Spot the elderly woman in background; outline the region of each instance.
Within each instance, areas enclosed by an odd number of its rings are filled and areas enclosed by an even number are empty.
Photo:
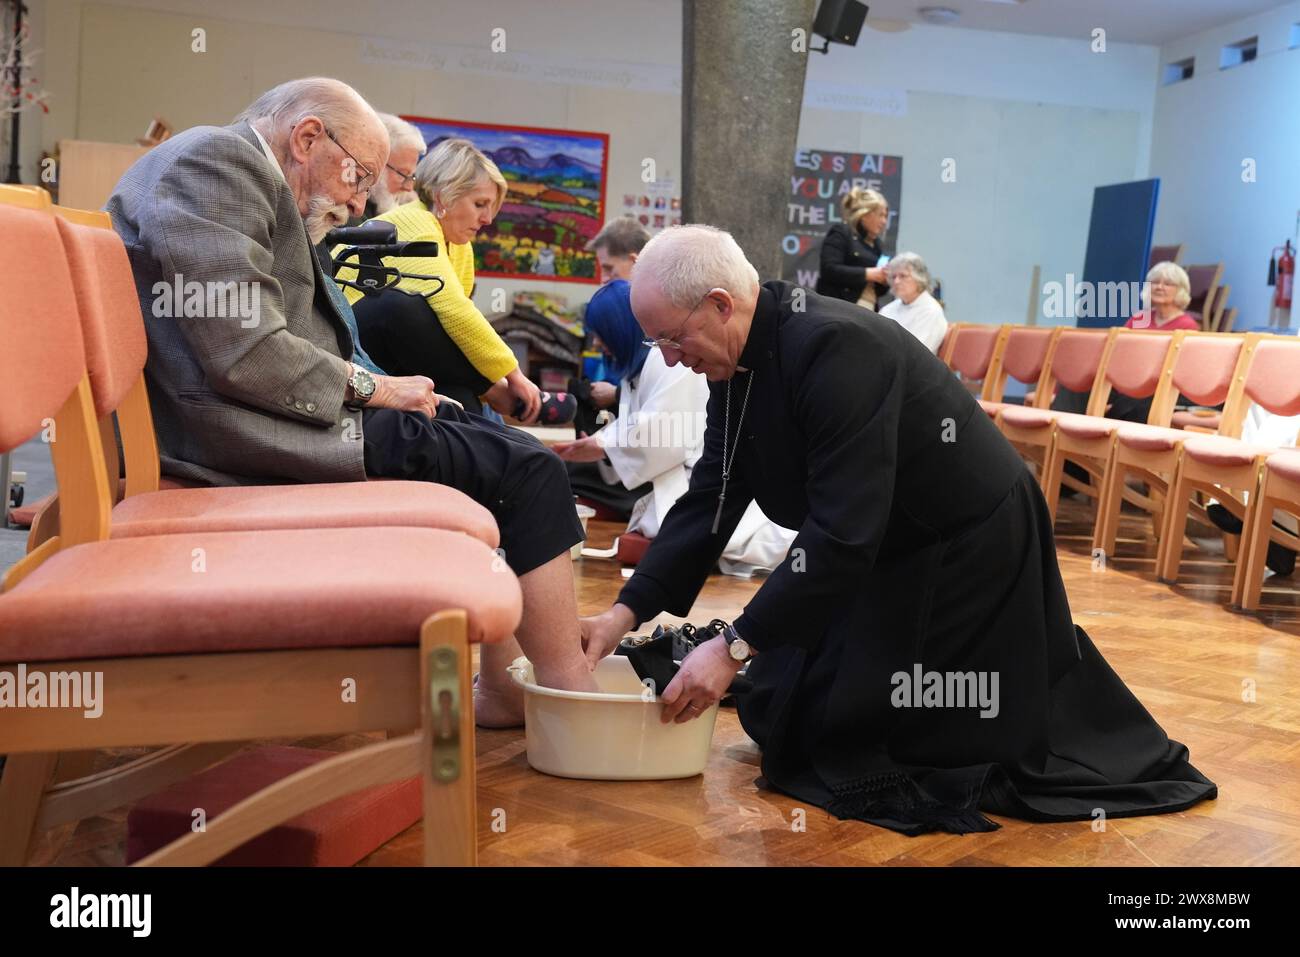
[[[439,143],[417,164],[414,173],[416,199],[374,218],[395,225],[399,242],[419,241],[436,242],[439,250],[435,257],[385,257],[382,263],[402,271],[403,281],[377,296],[366,297],[348,286],[345,291],[357,317],[363,347],[375,362],[393,375],[423,375],[433,380],[439,392],[454,399],[471,411],[481,411],[480,398],[498,412],[534,422],[541,404],[540,390],[523,375],[516,357],[471,299],[474,283],[474,253],[471,243],[478,231],[492,222],[506,197],[507,183],[494,162],[466,140],[452,137]],[[344,266],[336,274],[340,280],[356,279],[357,270]]]
[[[854,188],[841,200],[845,221],[832,226],[823,241],[820,258],[820,271],[815,291],[820,294],[856,303],[875,310],[879,297],[887,291],[887,277],[881,260],[883,253],[880,240],[889,223],[889,209],[886,199],[876,190]]]
[[[1182,330],[1199,330],[1200,325],[1194,316],[1185,311],[1191,299],[1189,275],[1174,262],[1165,261],[1156,264],[1148,272],[1142,295],[1144,308],[1127,321],[1126,327],[1135,329]]]
[[[918,254],[907,252],[892,259],[886,268],[890,286],[896,298],[880,309],[880,315],[895,320],[919,340],[933,353],[937,354],[948,327],[942,306],[930,293],[932,283],[928,267]]]

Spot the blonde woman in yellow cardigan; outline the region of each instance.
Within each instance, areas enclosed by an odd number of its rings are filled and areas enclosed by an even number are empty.
[[[346,297],[354,307],[364,350],[391,375],[424,375],[433,380],[439,393],[455,399],[471,411],[481,411],[480,400],[503,414],[514,415],[522,402],[522,421],[535,422],[542,402],[539,390],[521,371],[517,359],[470,298],[474,287],[474,255],[471,243],[478,231],[492,222],[506,197],[507,183],[494,162],[465,139],[453,138],[438,143],[418,164],[413,175],[417,199],[376,217],[396,226],[398,242],[429,241],[438,243],[437,257],[387,257],[382,261],[404,273],[430,276],[442,280],[404,278],[397,288],[410,296],[391,291],[364,300],[360,292],[345,286]],[[344,267],[337,272],[340,279],[355,279],[356,270]]]

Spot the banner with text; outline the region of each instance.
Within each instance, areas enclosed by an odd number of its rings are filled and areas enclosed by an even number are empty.
[[[854,187],[873,189],[881,193],[888,203],[890,212],[889,222],[881,242],[885,253],[892,256],[896,250],[901,193],[902,157],[822,150],[800,149],[796,153],[787,208],[787,231],[783,239],[783,278],[810,289],[814,288],[817,281],[822,240],[831,226],[842,221],[841,200]]]

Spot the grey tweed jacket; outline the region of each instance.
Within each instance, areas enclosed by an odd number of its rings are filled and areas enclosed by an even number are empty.
[[[219,485],[364,480],[362,414],[343,408],[347,367],[354,348],[352,335],[327,287],[291,190],[261,150],[252,128],[243,123],[229,127],[194,127],[154,147],[124,174],[106,208],[128,250],[148,334],[147,384],[165,473]]]

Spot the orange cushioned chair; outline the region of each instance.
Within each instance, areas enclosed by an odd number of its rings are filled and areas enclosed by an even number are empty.
[[[990,393],[992,384],[990,372],[998,363],[1010,331],[1010,325],[997,326],[969,323],[960,323],[953,326],[943,359],[946,363],[973,392],[975,383],[981,383],[980,397],[986,399],[994,398]]]
[[[1272,524],[1275,509],[1288,511],[1293,516],[1300,516],[1300,450],[1283,450],[1274,453],[1266,459],[1257,492],[1249,504],[1246,531],[1245,560],[1239,557],[1236,588],[1239,606],[1248,612],[1259,609],[1265,568],[1265,557],[1270,539],[1295,548],[1294,535],[1289,539]]]
[[[1102,488],[1092,546],[1108,556],[1115,552],[1122,497],[1153,515],[1153,535],[1158,541],[1163,531],[1164,497],[1181,453],[1181,443],[1189,434],[1181,429],[1149,424],[1121,423],[1116,431],[1112,458],[1102,478]],[[1238,385],[1249,359],[1245,336],[1187,332],[1178,351],[1165,402],[1174,402],[1180,394],[1202,404],[1223,404],[1233,393],[1234,383]],[[1153,493],[1145,497],[1132,494],[1124,485],[1129,474],[1137,474]],[[1216,420],[1222,434],[1235,435],[1240,426],[1240,417],[1229,413],[1229,418]],[[1156,422],[1164,409],[1155,409],[1154,402],[1150,422]]]
[[[1030,461],[1039,466],[1039,478],[1053,520],[1059,495],[1059,482],[1049,487],[1044,481],[1043,472],[1047,464],[1047,454],[1055,437],[1057,413],[1049,408],[1059,385],[1077,392],[1091,391],[1087,412],[1098,412],[1100,370],[1110,342],[1116,333],[1115,329],[1062,329],[1050,348],[1032,407],[1007,406],[997,411],[996,422],[1006,438]],[[1079,491],[1087,487],[1071,476],[1064,476],[1065,483]]]
[[[1175,332],[1122,330],[1111,337],[1090,405],[1101,411],[1108,408],[1112,391],[1137,399],[1152,398],[1147,424],[1167,426],[1175,399],[1170,393],[1173,365],[1184,336]],[[1082,492],[1098,500],[1115,442],[1116,431],[1123,424],[1122,420],[1107,418],[1100,412],[1093,415],[1063,413],[1056,416],[1054,437],[1048,449],[1043,477],[1044,487],[1059,488],[1066,460],[1075,463],[1088,473],[1091,482]]]
[[[980,399],[979,403],[990,418],[996,419],[998,412],[1009,404],[1003,401],[1007,377],[1028,385],[1036,385],[1044,372],[1051,347],[1062,331],[1061,327],[1049,328],[1015,326],[1010,328],[1005,347],[988,376],[987,398]],[[1027,396],[1025,405],[1046,407],[1051,396],[1045,391],[1035,392],[1032,400]]]
[[[469,642],[506,640],[518,623],[522,602],[517,581],[482,541],[459,532],[406,527],[197,532],[112,540],[109,488],[73,287],[55,220],[47,212],[0,205],[0,231],[12,244],[5,296],[0,297],[0,331],[10,361],[0,383],[0,450],[11,450],[43,431],[48,436],[61,498],[60,532],[8,572],[0,599],[0,672],[100,676],[99,716],[87,716],[85,707],[0,708],[0,753],[8,755],[0,783],[0,866],[25,862],[34,833],[127,804],[231,752],[231,741],[374,731],[402,734],[314,765],[255,795],[141,863],[204,864],[303,811],[357,790],[417,776],[422,780],[427,863],[471,864],[476,858],[474,735]],[[102,774],[57,784],[54,767],[61,752],[177,745]]]
[[[489,511],[457,490],[430,482],[394,481],[222,487],[173,488],[159,491],[159,455],[142,371],[148,347],[127,254],[106,213],[55,209],[77,296],[91,386],[108,464],[110,493],[116,501],[117,447],[112,433],[115,412],[126,465],[125,499],[113,509],[113,538],[205,530],[213,531],[397,525],[448,529],[472,535],[491,547],[499,545],[498,531]],[[55,523],[43,520],[34,525],[28,547],[35,547],[54,530]]]
[[[1205,515],[1205,506],[1192,498],[1193,491],[1211,496],[1244,524],[1248,516],[1242,493],[1255,492],[1267,459],[1276,449],[1223,436],[1184,433],[1181,456],[1171,482],[1165,528],[1157,561],[1157,574],[1163,582],[1174,583],[1179,575],[1188,513],[1203,517],[1207,524],[1213,524]],[[1253,402],[1267,411],[1282,416],[1300,415],[1300,341],[1291,336],[1251,335],[1248,341],[1249,358],[1242,385],[1244,398],[1233,403],[1233,418],[1246,416],[1245,400]],[[1240,604],[1245,578],[1239,556],[1231,598],[1232,604]],[[1276,539],[1293,549],[1300,548],[1300,540],[1277,529]]]

